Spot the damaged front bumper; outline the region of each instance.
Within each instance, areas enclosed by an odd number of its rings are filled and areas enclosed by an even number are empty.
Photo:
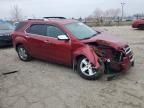
[[[123,50],[125,54],[125,58],[124,56],[123,61],[121,64],[124,72],[125,72],[132,66],[134,66],[134,55],[130,47],[128,45],[124,47]]]
[[[110,62],[110,66],[109,66],[111,70],[113,70],[121,72],[127,72],[130,68],[130,67],[134,66],[134,61],[135,61],[133,52],[132,51],[131,49],[128,45],[122,49],[121,52],[123,53],[123,57],[121,57],[121,60],[117,62],[112,61]]]
[[[123,72],[127,72],[130,68],[130,67],[134,66],[134,56],[132,60],[128,60],[130,59],[127,57],[126,57],[122,60],[124,61],[120,63],[121,67]]]

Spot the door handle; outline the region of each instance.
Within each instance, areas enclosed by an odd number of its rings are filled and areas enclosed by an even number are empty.
[[[30,38],[30,36],[28,35],[24,36],[27,38]]]
[[[52,45],[53,43],[48,40],[43,41],[47,44],[48,44]]]
[[[49,41],[47,40],[43,41],[46,43],[49,43]]]
[[[25,37],[27,38],[31,38],[31,35],[28,33],[26,33]]]

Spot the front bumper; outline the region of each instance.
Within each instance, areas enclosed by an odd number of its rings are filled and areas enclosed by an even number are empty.
[[[135,61],[133,52],[132,51],[130,47],[129,46],[125,46],[127,47],[123,48],[121,52],[123,53],[123,56],[121,60],[119,61],[111,61],[110,64],[110,69],[114,71],[123,72],[127,72],[133,65],[134,67],[134,61]]]
[[[130,67],[134,66],[134,58],[131,60],[130,61],[128,57],[126,57],[122,60],[124,61],[120,63],[120,64],[122,71],[123,72],[127,72],[130,68]]]
[[[134,58],[131,62],[129,59],[129,57],[125,57],[124,56],[123,61],[119,62],[110,61],[112,62],[110,62],[108,68],[109,66],[109,71],[114,72],[127,72],[134,64]]]
[[[123,62],[121,63],[122,67],[125,72],[132,66],[134,66],[134,56],[133,52],[129,46],[127,44],[127,47],[126,45],[124,49],[123,47],[124,54],[125,52],[125,57],[123,58]]]

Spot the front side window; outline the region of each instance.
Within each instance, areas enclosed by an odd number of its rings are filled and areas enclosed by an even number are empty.
[[[75,36],[76,36],[77,39],[85,39],[90,38],[97,35],[98,33],[86,25],[82,23],[78,22],[73,22],[75,23],[66,24],[65,27]]]
[[[57,38],[57,36],[61,35],[65,35],[65,34],[62,30],[57,27],[53,26],[47,26],[47,36]]]
[[[45,36],[46,34],[46,25],[42,24],[35,24],[31,26],[27,31],[29,33],[34,34],[41,35]]]

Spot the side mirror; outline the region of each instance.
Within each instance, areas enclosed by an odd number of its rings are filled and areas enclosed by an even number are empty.
[[[65,35],[60,35],[56,38],[58,38],[58,40],[69,40],[69,38]]]

